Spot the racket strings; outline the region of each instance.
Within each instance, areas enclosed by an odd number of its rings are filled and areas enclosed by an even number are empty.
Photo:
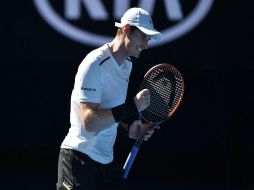
[[[143,118],[144,118],[150,121],[160,121],[168,117],[172,113],[173,113],[177,106],[182,96],[183,90],[183,80],[180,74],[173,69],[165,67],[166,68],[162,67],[162,68],[156,70],[144,79],[142,86],[142,89],[147,88],[150,90],[151,102],[150,106],[145,110],[142,113]]]
[[[178,103],[182,96],[182,92],[183,88],[182,83],[181,81],[176,81],[175,88],[176,88],[174,92],[174,96],[173,96],[174,98],[172,102],[172,107],[168,110],[171,112],[173,111],[178,104]]]

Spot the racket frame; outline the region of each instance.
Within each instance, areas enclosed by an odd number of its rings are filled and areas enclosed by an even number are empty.
[[[154,71],[155,70],[162,67],[170,67],[170,69],[172,69],[178,74],[180,79],[181,79],[182,85],[182,89],[180,97],[175,106],[173,110],[169,113],[167,118],[156,123],[152,128],[158,127],[159,126],[171,117],[175,112],[179,106],[182,101],[183,96],[184,92],[184,82],[183,78],[181,74],[176,67],[170,64],[165,63],[161,63],[152,67],[145,75],[144,78],[152,74]],[[136,142],[133,146],[127,158],[123,168],[124,170],[123,179],[127,179],[129,172],[137,155],[140,148],[140,146],[144,139],[142,137],[141,139],[137,138]],[[140,112],[140,116],[144,121],[149,122],[144,118],[143,118],[141,113]]]

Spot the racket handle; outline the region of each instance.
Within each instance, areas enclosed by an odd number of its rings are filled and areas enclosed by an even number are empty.
[[[139,144],[137,143],[135,143],[132,148],[131,151],[128,156],[123,168],[124,170],[123,179],[127,179],[128,175],[129,172],[131,168],[137,154],[139,150]]]

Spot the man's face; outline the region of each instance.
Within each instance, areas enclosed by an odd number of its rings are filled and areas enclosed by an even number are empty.
[[[138,29],[134,29],[133,31],[128,33],[127,36],[126,42],[126,46],[129,56],[133,56],[137,58],[140,56],[141,51],[148,48],[148,44],[151,38],[149,35],[147,35]]]

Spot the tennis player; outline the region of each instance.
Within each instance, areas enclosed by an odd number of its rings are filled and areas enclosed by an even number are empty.
[[[144,140],[148,140],[155,130],[149,128],[153,125],[149,123],[143,123],[138,118],[138,113],[148,107],[150,103],[150,97],[149,90],[145,89],[141,91],[132,99],[126,100],[127,91],[129,79],[132,67],[131,56],[138,58],[143,50],[148,48],[148,44],[151,39],[159,39],[161,34],[154,29],[152,20],[149,14],[144,10],[140,8],[130,8],[123,16],[120,23],[114,23],[118,28],[117,33],[113,41],[102,46],[90,52],[81,63],[75,77],[75,82],[71,97],[70,121],[71,125],[68,133],[61,145],[58,164],[58,176],[57,189],[76,190],[102,190],[125,189],[127,188],[123,179],[122,180],[123,171],[122,167],[115,162],[113,156],[113,148],[115,141],[118,127],[122,127],[128,130],[128,136],[135,139],[143,136]]]

